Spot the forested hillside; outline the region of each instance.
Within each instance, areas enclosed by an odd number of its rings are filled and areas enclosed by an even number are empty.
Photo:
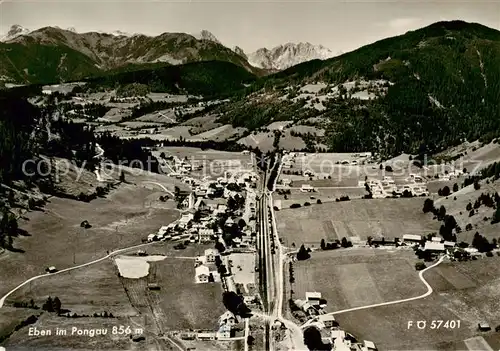
[[[174,66],[159,67],[150,69],[135,70],[113,74],[107,74],[90,80],[93,86],[100,87],[115,87],[135,83],[147,85],[152,92],[161,92],[180,93],[187,92],[194,95],[201,95],[209,97],[219,97],[233,95],[235,91],[244,89],[244,84],[249,84],[255,81],[255,76],[243,68],[228,62],[218,61],[209,61],[205,62],[197,62]]]
[[[427,27],[398,36],[382,40],[338,57],[323,61],[317,60],[304,63],[263,79],[247,89],[247,94],[262,91],[272,94],[294,86],[314,82],[323,82],[333,86],[349,81],[382,79],[391,82],[386,92],[376,99],[365,101],[349,98],[344,94],[323,104],[327,109],[315,113],[328,119],[328,132],[325,142],[335,151],[379,150],[389,155],[401,152],[435,151],[457,143],[463,139],[491,138],[500,135],[500,32],[478,24],[454,21],[436,23]],[[267,106],[275,106],[274,120],[295,120],[298,114],[284,108],[281,100],[270,100]],[[247,98],[247,106],[228,113],[229,120],[236,125],[240,124],[241,116],[259,104]],[[262,114],[253,118],[262,119]]]

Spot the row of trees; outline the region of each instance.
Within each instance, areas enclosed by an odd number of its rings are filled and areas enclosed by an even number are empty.
[[[1,213],[2,217],[0,221],[0,247],[2,248],[13,249],[13,238],[17,236],[19,228],[18,226],[18,222],[16,217],[13,213],[9,211],[7,207],[4,207]]]

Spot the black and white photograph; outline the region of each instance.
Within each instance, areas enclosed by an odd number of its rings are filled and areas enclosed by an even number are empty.
[[[0,0],[0,351],[500,351],[500,0],[357,0]]]

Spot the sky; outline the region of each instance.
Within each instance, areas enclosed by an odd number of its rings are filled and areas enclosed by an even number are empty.
[[[401,34],[441,20],[459,19],[483,24],[500,30],[500,0],[480,1],[426,0],[386,1],[287,0],[274,1],[254,0],[249,1],[237,0],[211,1],[203,0],[178,0],[172,1],[150,0],[143,1],[119,0],[90,1],[60,0],[0,0],[0,33],[6,33],[12,24],[18,24],[32,30],[46,26],[73,27],[79,32],[120,30],[125,32],[157,35],[166,32],[183,32],[193,34],[205,29],[210,31],[227,47],[239,46],[248,52],[264,47],[272,47],[289,42],[307,42],[324,45],[336,53],[349,51],[383,38]]]

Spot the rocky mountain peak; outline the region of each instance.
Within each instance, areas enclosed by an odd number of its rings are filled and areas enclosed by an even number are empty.
[[[20,25],[16,24],[15,24],[10,27],[10,28],[6,35],[4,35],[1,39],[1,41],[7,41],[16,38],[16,37],[30,33],[30,30]]]
[[[207,30],[202,30],[201,32],[194,36],[198,39],[201,40],[206,40],[211,41],[216,43],[221,44],[221,43],[214,34]]]

